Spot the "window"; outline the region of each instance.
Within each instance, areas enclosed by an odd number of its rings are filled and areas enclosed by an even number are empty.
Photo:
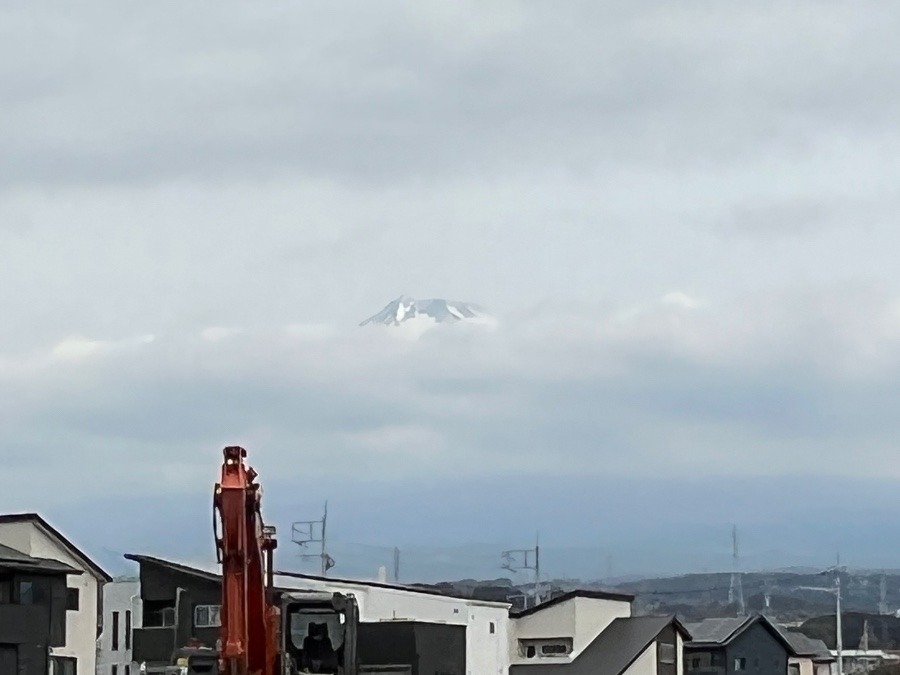
[[[77,659],[72,657],[66,657],[52,656],[50,658],[51,670],[52,675],[78,675],[77,668]]]
[[[126,664],[125,666],[124,664],[124,675],[131,675],[130,670],[130,665]]]
[[[5,578],[7,579],[0,578],[0,604],[7,604],[12,602],[12,589],[13,587],[11,578]]]
[[[118,666],[116,665],[112,665],[111,668],[111,675],[118,675]]]
[[[67,588],[66,603],[66,609],[69,611],[79,611],[80,602],[79,589],[75,588]]]
[[[197,605],[194,609],[194,626],[197,628],[211,628],[220,626],[220,605]]]
[[[19,600],[19,604],[26,605],[34,604],[34,589],[32,581],[20,581],[18,589]]]
[[[746,658],[742,657],[734,658],[734,671],[742,671],[746,670]]]
[[[698,658],[694,658],[691,662],[691,669],[694,670],[700,669],[701,660]]]
[[[124,636],[125,640],[125,649],[127,650],[131,649],[132,618],[132,614],[130,610],[125,612],[125,632]],[[130,667],[126,666],[126,670]],[[128,675],[127,670],[126,671],[126,675]]]
[[[658,656],[660,664],[676,664],[676,650],[675,645],[666,643],[658,643]]]
[[[568,654],[568,649],[566,645],[562,643],[556,643],[554,644],[546,644],[541,646],[541,651],[542,655],[550,656],[563,655]]]
[[[496,631],[495,624],[494,622],[490,622],[489,626],[489,630],[490,634],[495,634]]]
[[[525,658],[544,657],[556,657],[565,656],[571,653],[573,647],[571,638],[536,638],[534,639],[525,639],[519,641],[519,654]]]
[[[175,609],[172,601],[143,601],[143,628],[148,628],[171,627],[175,625]]]
[[[112,645],[111,647],[112,651],[118,651],[119,645],[119,612],[115,610],[112,614],[112,618],[111,637]]]

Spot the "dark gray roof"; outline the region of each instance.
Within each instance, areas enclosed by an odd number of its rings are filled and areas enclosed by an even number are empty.
[[[730,618],[709,618],[697,623],[688,624],[687,629],[693,637],[691,641],[685,645],[689,648],[714,645],[719,646],[725,646],[755,623],[760,623],[789,653],[793,653],[793,647],[781,630],[771,621],[762,614],[752,614],[746,617]]]
[[[4,545],[0,544],[0,567],[24,571],[42,572],[56,574],[81,574],[82,572],[62,562],[50,559],[36,558]]]
[[[509,673],[517,675],[540,675],[549,671],[561,671],[569,675],[621,675],[651,644],[671,624],[687,639],[691,637],[687,630],[677,620],[674,616],[647,616],[616,619],[570,663],[512,665]]]
[[[714,643],[723,644],[727,642],[749,623],[750,617],[741,617],[737,618],[715,618],[705,619],[697,623],[690,623],[687,627],[693,637],[693,642],[704,643]]]
[[[811,657],[814,661],[825,662],[837,661],[831,654],[826,644],[821,640],[817,639],[813,639],[796,630],[792,630],[779,626],[778,629],[790,644],[793,650],[793,655],[800,657]]]

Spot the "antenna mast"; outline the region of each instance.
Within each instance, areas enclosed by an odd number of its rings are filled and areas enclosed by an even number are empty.
[[[501,553],[501,567],[510,571],[515,572],[527,570],[534,570],[534,575],[533,606],[540,604],[541,600],[540,577],[540,557],[539,534],[534,549],[522,549],[506,550]],[[527,609],[527,596],[525,604]]]
[[[320,552],[316,554],[299,554],[302,560],[319,559],[321,563],[321,576],[326,576],[329,570],[336,564],[334,559],[327,553],[326,546],[327,502],[326,500],[322,519],[310,521],[297,521],[292,524],[292,542],[305,549],[308,543],[320,543]]]

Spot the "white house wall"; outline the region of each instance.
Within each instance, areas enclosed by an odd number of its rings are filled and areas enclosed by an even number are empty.
[[[53,647],[51,654],[57,656],[75,657],[78,661],[78,673],[94,674],[96,666],[96,643],[99,583],[82,560],[73,555],[62,545],[46,534],[32,522],[22,522],[0,523],[0,542],[34,557],[52,559],[63,562],[85,572],[80,575],[71,575],[67,577],[68,588],[77,588],[79,592],[79,611],[66,611],[66,647]]]
[[[575,599],[573,598],[530,614],[514,618],[514,624],[513,637],[516,641],[520,639],[532,639],[566,637],[574,638],[575,634],[576,608]]]
[[[655,641],[624,671],[623,675],[657,675],[657,644]]]
[[[403,620],[466,626],[466,658],[468,675],[506,675],[509,665],[508,638],[508,605],[501,603],[491,603],[360,584],[313,580],[279,576],[276,581],[278,586],[290,588],[334,591],[354,594],[358,603],[361,622],[373,622]],[[490,632],[490,623],[494,624],[494,634]]]
[[[118,675],[125,675],[125,665],[133,666],[132,648],[125,649],[126,612],[131,612],[132,629],[140,628],[142,618],[139,580],[123,580],[105,584],[103,591],[103,631],[100,636],[97,675],[111,675],[112,666],[116,664]],[[119,629],[118,650],[113,651],[112,620],[114,611],[119,613]],[[132,667],[131,671],[132,675],[137,675],[137,670]]]
[[[800,675],[815,675],[815,669],[811,658],[797,657],[789,657],[788,663],[792,665],[799,665]]]
[[[676,669],[677,675],[684,675],[684,652],[683,648],[684,644],[684,639],[682,635],[679,631],[676,631]]]
[[[530,614],[514,618],[508,643],[511,663],[534,663],[534,659],[526,659],[519,656],[518,643],[521,639],[571,638],[573,642],[573,650],[569,658],[555,659],[542,658],[540,663],[563,663],[575,658],[579,654],[604,630],[617,618],[626,618],[631,616],[631,603],[622,601],[582,597],[575,597]]]
[[[467,675],[507,675],[510,663],[508,645],[509,621],[508,608],[474,605],[469,607],[469,619],[466,638],[467,650]]]
[[[581,597],[575,597],[575,604],[576,610],[574,639],[573,643],[573,655],[581,652],[603,631],[617,618],[629,618],[632,614],[630,602]]]

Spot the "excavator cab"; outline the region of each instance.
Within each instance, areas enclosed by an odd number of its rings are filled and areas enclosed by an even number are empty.
[[[358,605],[353,594],[332,593],[320,591],[298,591],[283,594],[280,601],[282,675],[328,674],[333,675],[357,675],[358,671],[356,648],[358,617]]]

